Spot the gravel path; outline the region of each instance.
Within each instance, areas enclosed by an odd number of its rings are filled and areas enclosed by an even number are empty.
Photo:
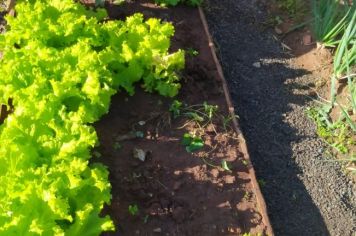
[[[270,32],[263,32],[259,23],[263,20],[266,11],[261,1],[251,0],[207,0],[204,7],[211,32],[218,48],[224,70],[240,120],[258,178],[262,184],[262,190],[267,204],[270,217],[276,235],[283,235],[310,236],[315,235],[356,236],[356,187],[343,173],[338,163],[329,160],[323,156],[324,145],[315,133],[315,125],[305,116],[305,110],[310,104],[303,92],[295,93],[296,88],[300,88],[314,80],[308,71],[297,69],[282,49],[279,42],[275,41]]]

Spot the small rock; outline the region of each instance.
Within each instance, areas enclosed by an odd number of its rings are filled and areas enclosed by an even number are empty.
[[[141,233],[139,232],[141,231],[137,230],[134,232],[138,235]]]
[[[141,126],[143,126],[147,123],[144,121],[140,121],[137,123]]]
[[[161,228],[157,228],[152,231],[155,233],[161,233],[162,231],[162,229]]]
[[[261,63],[260,62],[256,62],[252,64],[254,65],[253,66],[256,68],[261,68]]]
[[[142,161],[143,163],[146,159],[146,154],[147,154],[144,150],[136,148],[134,148],[133,153],[134,158],[136,158]]]
[[[303,36],[303,45],[307,45],[305,46],[310,45],[311,45],[312,41],[312,38],[310,34],[307,34]]]
[[[233,184],[234,183],[236,179],[235,180],[235,176],[230,175],[226,175],[225,177],[224,175],[224,182],[228,184]]]
[[[219,170],[217,169],[212,169],[210,172],[210,173],[214,178],[218,178],[219,174]]]
[[[209,124],[206,128],[206,132],[210,132],[211,133],[216,131],[214,130],[216,130],[214,125],[213,124]]]
[[[279,35],[281,35],[283,33],[282,29],[281,29],[277,26],[275,27],[274,28],[275,32]]]
[[[161,208],[161,205],[158,203],[153,203],[149,208],[147,213],[152,216],[160,215],[163,211]]]
[[[231,209],[231,205],[229,201],[228,201],[218,204],[219,209],[220,208],[224,208]]]

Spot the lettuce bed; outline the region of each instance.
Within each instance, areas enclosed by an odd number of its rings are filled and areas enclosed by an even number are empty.
[[[138,14],[128,17],[126,21],[106,21],[107,14],[104,10],[92,11],[70,0],[35,0],[19,2],[16,7],[17,17],[7,16],[9,30],[5,34],[0,36],[0,50],[3,54],[0,64],[0,104],[7,104],[10,98],[13,102],[14,110],[0,127],[0,235],[98,235],[102,232],[115,229],[109,216],[101,217],[100,213],[104,205],[110,203],[111,195],[107,168],[101,164],[89,164],[92,148],[98,144],[98,139],[95,131],[91,124],[108,112],[111,96],[118,91],[127,91],[130,95],[134,94],[134,84],[140,82],[145,89],[150,92],[156,91],[165,96],[175,96],[180,86],[176,71],[184,67],[184,54],[181,50],[169,55],[170,38],[174,33],[173,25],[154,19],[144,21],[142,15]]]

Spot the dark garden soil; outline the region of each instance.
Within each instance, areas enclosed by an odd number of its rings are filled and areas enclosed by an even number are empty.
[[[267,204],[268,212],[276,235],[297,236],[329,235],[336,236],[354,236],[356,231],[356,188],[352,180],[344,174],[340,164],[325,154],[326,146],[317,136],[315,124],[306,116],[306,109],[314,104],[313,99],[317,99],[320,86],[328,80],[330,59],[322,50],[316,49],[312,39],[308,39],[310,32],[306,29],[294,32],[281,40],[275,29],[267,30],[264,23],[268,20],[268,10],[272,1],[264,0],[207,0],[204,9],[208,19],[210,30],[218,48],[221,61],[237,113],[240,118],[239,122],[246,139],[254,168]]]
[[[112,186],[112,204],[106,208],[105,212],[110,214],[116,225],[117,232],[104,235],[212,235],[241,235],[247,232],[264,234],[269,231],[258,205],[254,184],[251,180],[253,171],[247,157],[239,147],[240,140],[233,130],[222,85],[199,14],[198,9],[185,7],[170,9],[159,8],[145,0],[118,6],[107,5],[111,17],[121,19],[136,12],[141,12],[148,17],[157,17],[174,23],[176,30],[171,50],[192,48],[200,53],[196,56],[187,56],[186,68],[182,74],[182,88],[177,99],[189,105],[207,104],[218,105],[218,111],[209,124],[204,127],[203,139],[205,143],[204,148],[193,153],[188,153],[182,143],[183,133],[198,131],[199,127],[187,117],[172,118],[169,109],[172,100],[153,94],[146,93],[138,88],[136,94],[131,97],[121,93],[113,98],[110,112],[96,126],[101,146],[97,149],[102,155],[101,160],[109,167]],[[129,207],[138,206],[137,214],[128,212]],[[221,163],[225,159],[231,171],[223,169]]]

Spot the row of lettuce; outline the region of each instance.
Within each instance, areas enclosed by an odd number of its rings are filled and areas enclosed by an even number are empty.
[[[7,104],[12,99],[14,110],[0,126],[0,235],[12,236],[25,235],[98,235],[104,231],[114,230],[114,225],[109,216],[100,216],[103,206],[110,203],[111,198],[107,167],[90,161],[92,148],[98,145],[98,138],[92,124],[108,111],[111,97],[118,91],[124,91],[132,95],[135,90],[135,84],[140,83],[145,90],[167,96],[176,96],[180,86],[176,72],[184,67],[184,52],[180,50],[169,54],[170,39],[174,32],[173,25],[154,19],[144,20],[142,14],[136,14],[123,21],[106,20],[107,14],[105,10],[90,11],[82,5],[71,0],[30,0],[18,2],[16,6],[16,17],[7,16],[8,29],[6,33],[0,36],[0,50],[3,54],[0,63],[0,104]]]

